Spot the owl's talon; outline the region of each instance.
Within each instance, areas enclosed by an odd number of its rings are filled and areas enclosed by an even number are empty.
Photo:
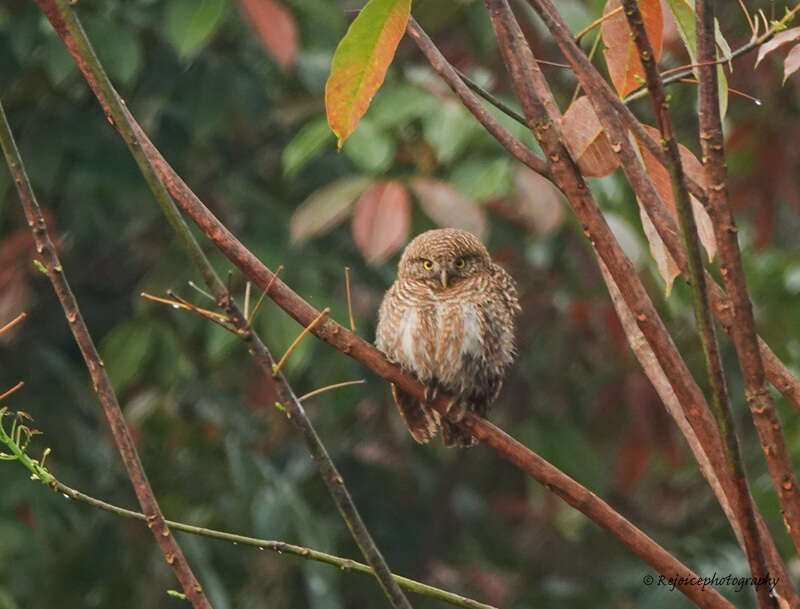
[[[429,404],[435,401],[438,394],[438,387],[436,384],[432,384],[426,386],[424,390],[424,398],[425,402]]]
[[[457,423],[461,421],[465,416],[467,412],[467,409],[465,404],[457,399],[455,399],[449,403],[446,410],[449,419]]]

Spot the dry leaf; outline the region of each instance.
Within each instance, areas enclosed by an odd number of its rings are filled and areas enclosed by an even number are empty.
[[[588,97],[582,96],[572,103],[561,119],[561,131],[568,149],[583,175],[590,177],[602,177],[612,172],[619,164],[618,159],[611,147]]]

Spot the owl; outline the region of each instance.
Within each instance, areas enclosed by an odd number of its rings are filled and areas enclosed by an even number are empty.
[[[505,371],[515,358],[514,323],[520,308],[514,283],[508,273],[492,261],[486,248],[476,236],[463,230],[449,228],[426,231],[411,241],[403,252],[398,268],[397,279],[386,293],[380,306],[376,335],[376,346],[391,361],[411,372],[426,386],[425,399],[420,400],[392,385],[394,399],[411,434],[419,443],[427,443],[441,428],[444,445],[467,447],[477,442],[470,434],[449,420],[443,418],[429,405],[440,391],[455,397],[447,413],[458,419],[468,410],[484,417],[500,390]]]

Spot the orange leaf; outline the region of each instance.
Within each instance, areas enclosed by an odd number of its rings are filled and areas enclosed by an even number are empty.
[[[238,4],[241,12],[254,30],[262,44],[277,63],[284,69],[290,68],[294,65],[298,44],[297,26],[291,13],[277,0],[239,0]]]
[[[610,77],[621,99],[640,87],[644,78],[644,70],[639,58],[639,54],[625,15],[622,11],[602,22],[601,29],[603,41],[607,48],[604,52]],[[660,59],[663,42],[664,23],[660,0],[639,0],[638,4],[643,17],[646,31],[652,46],[656,63]],[[621,0],[608,0],[602,13],[606,15],[621,6]]]
[[[358,199],[353,213],[352,230],[354,240],[359,250],[368,262],[375,265],[385,260],[401,248],[407,240],[410,226],[411,208],[408,194],[404,186],[396,181],[373,183]]]
[[[325,91],[325,100],[328,122],[337,138],[339,149],[367,110],[373,96],[383,82],[386,71],[394,56],[398,44],[404,33],[409,18],[411,0],[369,0],[351,25],[335,51]]]
[[[673,217],[677,220],[677,212],[669,172],[652,155],[645,147],[639,144],[639,148],[646,169],[660,197],[667,207]],[[650,244],[651,252],[658,263],[660,272],[667,284],[667,295],[670,291],[672,282],[679,272],[667,250],[640,204],[640,212],[646,235]],[[702,204],[692,196],[691,202],[700,241],[704,247],[710,260],[714,258],[717,249],[712,222]],[[704,185],[705,177],[702,165],[692,152],[680,144],[681,160],[685,174],[699,184]],[[657,129],[645,125],[645,130],[654,138],[658,140],[662,137]]]
[[[617,157],[612,149],[590,102],[586,96],[582,96],[572,103],[561,119],[561,130],[566,144],[573,158],[577,163],[582,174],[589,177],[602,177],[612,172],[619,164]]]

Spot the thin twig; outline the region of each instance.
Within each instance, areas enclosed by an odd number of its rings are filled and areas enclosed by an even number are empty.
[[[784,522],[793,540],[796,550],[800,553],[800,496],[795,475],[770,393],[766,384],[764,366],[759,349],[755,323],[739,248],[735,220],[728,200],[727,181],[722,124],[720,117],[716,70],[705,66],[700,68],[699,111],[700,135],[708,193],[720,259],[721,274],[733,306],[733,314],[736,321],[730,328],[744,380],[745,394],[782,509]],[[698,57],[702,61],[715,56],[713,4],[707,0],[701,0],[696,4]]]
[[[407,23],[407,33],[416,43],[428,60],[431,66],[445,81],[468,109],[488,132],[515,157],[534,171],[545,177],[549,177],[549,169],[547,163],[537,156],[516,138],[488,111],[472,92],[455,70],[444,57],[412,16]],[[490,96],[487,91],[486,96]]]
[[[17,391],[21,389],[24,385],[24,381],[19,381],[17,384],[2,394],[0,394],[0,401],[2,401]]]
[[[49,236],[45,219],[37,202],[11,131],[3,107],[0,103],[0,142],[15,183],[28,222],[31,228],[39,256],[56,293],[73,335],[84,358],[122,460],[153,535],[167,562],[173,570],[187,596],[195,609],[211,609],[211,606],[185,558],[181,549],[165,522],[142,465],[110,381],[68,282],[54,245]]]
[[[727,465],[731,473],[735,493],[732,504],[740,526],[751,573],[759,581],[768,574],[754,514],[735,427],[706,284],[699,238],[678,144],[673,135],[674,131],[662,80],[659,75],[653,50],[636,0],[621,0],[645,74],[646,81],[663,144],[668,156],[670,177],[687,257],[690,284],[697,328],[700,337],[711,394],[711,405],[722,437]],[[775,600],[766,588],[758,587],[756,592],[760,608],[777,607]]]
[[[27,317],[27,313],[22,312],[15,318],[9,322],[0,329],[0,335],[10,330],[22,321]]]
[[[257,302],[255,307],[253,309],[251,314],[248,318],[248,328],[251,327],[256,315],[260,309],[263,303],[265,298],[268,294],[272,285],[279,275],[284,268],[284,265],[279,265],[274,274],[263,291]]]
[[[599,18],[578,33],[575,37],[575,41],[579,43],[584,36],[596,27],[600,25],[605,21],[610,18],[615,16],[622,12],[623,8],[622,5]]]
[[[345,277],[346,291],[348,311],[349,316],[350,328],[351,332],[356,333],[356,329],[354,317],[353,312],[351,292],[350,279],[350,268],[345,266]]]
[[[243,314],[246,319],[249,319],[250,296],[251,294],[251,282],[247,280],[245,290],[244,305],[244,309]]]
[[[146,299],[163,304],[167,305],[173,308],[178,308],[195,312],[210,320],[222,322],[227,321],[227,317],[225,315],[212,311],[194,306],[187,302],[183,302],[176,300],[171,300],[159,297],[143,292],[139,295]]]
[[[305,394],[297,399],[299,402],[303,402],[307,399],[327,391],[339,388],[365,383],[365,379],[359,379],[357,380],[349,381],[333,384],[323,387],[317,389]]]
[[[323,319],[330,311],[330,310],[327,306],[309,325],[304,328],[291,344],[275,366],[272,374],[276,377],[291,354],[304,337],[308,335]]]
[[[345,572],[355,572],[375,576],[374,570],[366,564],[309,548],[279,541],[251,537],[188,524],[171,520],[165,520],[171,529],[194,535],[218,540],[239,545],[251,546],[263,550],[270,550],[279,555],[290,554],[306,560],[320,562],[334,566]],[[395,581],[402,587],[417,594],[469,609],[497,609],[492,606],[403,576],[391,574]],[[47,484],[55,491],[62,494],[66,497],[119,516],[142,521],[146,519],[141,513],[114,505],[83,493],[54,478]]]

